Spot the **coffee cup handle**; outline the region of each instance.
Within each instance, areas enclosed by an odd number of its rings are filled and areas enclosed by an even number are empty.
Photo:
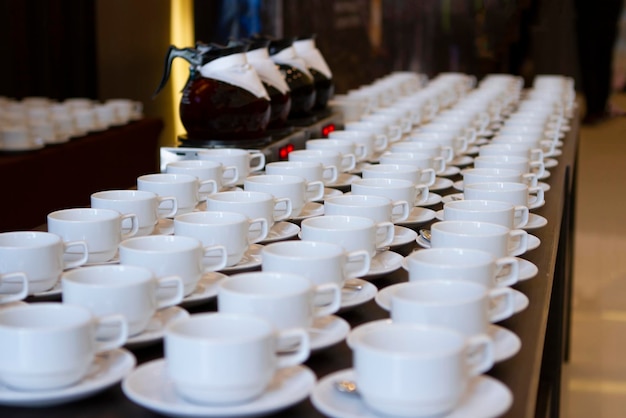
[[[239,174],[237,166],[226,166],[222,168],[222,187],[231,187],[237,184],[239,178]]]
[[[314,317],[318,318],[323,317],[334,314],[340,309],[341,305],[341,290],[339,286],[335,283],[326,283],[315,286],[315,296],[322,295],[332,294],[332,298],[330,303],[320,306],[315,306],[314,311]]]
[[[514,216],[515,224],[514,228],[518,229],[523,227],[527,225],[529,218],[529,210],[527,206],[519,205],[514,206]]]
[[[198,186],[198,192],[197,201],[200,202],[206,200],[207,196],[215,193],[219,191],[216,180],[212,179],[207,180],[199,181]],[[208,190],[202,190],[206,185]]]
[[[3,303],[8,303],[18,301],[25,299],[28,295],[28,278],[26,273],[22,272],[11,272],[13,273],[0,274],[0,283],[1,283],[8,279],[11,279],[11,283],[19,283],[20,287],[18,292],[14,293],[6,294],[0,294],[0,301]]]
[[[249,165],[250,163],[250,172],[254,172],[259,171],[264,168],[266,162],[265,155],[262,153],[256,150],[249,150],[250,156]],[[257,160],[256,162],[254,161]]]
[[[266,239],[269,233],[269,228],[267,219],[263,218],[256,218],[248,221],[249,222],[248,231],[248,244],[252,244],[257,243]],[[259,224],[261,228],[257,235],[256,232],[253,228],[253,226]],[[255,235],[250,234],[254,230]]]
[[[274,222],[282,221],[291,217],[292,211],[292,204],[291,199],[287,198],[276,198],[274,206]],[[277,216],[277,211],[285,212]],[[278,208],[282,205],[284,205],[284,209]]]
[[[319,201],[323,199],[324,193],[324,186],[323,182],[319,181],[311,181],[306,184],[306,201],[308,202]]]
[[[480,334],[469,337],[467,340],[467,356],[466,360],[468,367],[469,376],[476,376],[487,371],[493,367],[494,359],[494,351],[493,340],[488,336],[484,334]]]
[[[219,261],[210,264],[204,263],[203,272],[206,273],[220,270],[226,267],[228,256],[226,248],[222,245],[215,245],[203,247],[203,258],[211,257],[213,258],[217,256]]]
[[[391,245],[395,237],[395,227],[393,223],[385,221],[380,223],[376,224],[376,248],[383,248]]]
[[[496,271],[495,282],[496,286],[502,287],[506,286],[510,286],[518,282],[519,278],[519,264],[518,260],[514,257],[502,257],[496,260]]]
[[[446,169],[446,164],[445,160],[441,157],[433,157],[432,160],[432,164],[434,165],[435,171],[438,175],[439,174],[443,173]]]
[[[527,231],[520,229],[509,230],[508,236],[509,238],[509,249],[508,254],[511,256],[519,256],[527,251],[528,237]]]
[[[542,140],[538,142],[544,154],[544,157],[549,157],[554,155],[555,151],[556,144],[554,141],[548,140]]]
[[[374,145],[374,151],[377,152],[381,152],[387,149],[387,148],[389,144],[389,139],[387,135],[381,134],[377,134],[376,137]]]
[[[458,154],[462,154],[466,152],[469,145],[469,141],[466,137],[460,136],[462,137],[458,137],[454,140],[457,151]]]
[[[337,167],[333,166],[324,166],[323,169],[323,179],[325,183],[334,183],[337,181],[338,177],[338,172]]]
[[[366,159],[367,155],[367,149],[364,144],[359,143],[355,143],[355,151],[354,153],[357,160],[358,161],[362,161]]]
[[[163,197],[157,196],[157,207],[160,208],[163,202],[171,202],[172,206],[169,212],[165,213],[161,213],[157,211],[157,217],[160,219],[171,218],[175,216],[178,210],[178,206],[176,197],[171,196]]]
[[[68,251],[66,250],[71,247],[82,247],[82,254],[79,260],[69,261],[64,262],[64,270],[67,269],[79,267],[87,263],[89,254],[88,246],[85,241],[69,241],[63,243],[64,247],[64,253]]]
[[[543,176],[545,172],[545,166],[543,161],[532,161],[528,164],[530,165],[531,172],[535,173],[538,178]]]
[[[157,288],[162,289],[170,289],[175,286],[176,290],[175,295],[165,298],[157,298],[157,310],[173,306],[181,303],[184,297],[184,284],[182,278],[179,276],[164,276],[156,279],[157,284]]]
[[[424,184],[430,187],[430,186],[435,185],[434,184],[436,180],[436,174],[434,169],[432,168],[423,168],[425,169],[421,169],[421,172],[419,178],[419,183]]]
[[[389,126],[389,131],[388,142],[393,143],[400,141],[402,138],[402,131],[401,126],[397,125],[393,125]]]
[[[95,347],[96,353],[100,353],[116,349],[123,346],[127,342],[128,336],[128,323],[125,317],[119,313],[114,315],[109,315],[97,318],[97,325],[99,328],[106,327],[108,329],[113,328],[117,330],[117,334],[109,338],[98,338],[95,342]]]
[[[534,162],[541,162],[544,160],[544,156],[543,151],[539,148],[532,148],[534,149],[530,149],[530,160]]]
[[[544,201],[544,190],[540,187],[529,187],[528,191],[529,199],[529,206],[528,204],[529,209],[531,209],[539,207]],[[535,198],[531,201],[530,197],[534,197]]]
[[[528,187],[537,187],[538,178],[536,174],[537,173],[524,173],[523,175],[522,173],[522,181],[528,185]]]
[[[429,195],[429,189],[427,185],[423,184],[417,184],[416,186],[415,184],[416,194],[416,199],[414,203],[415,206],[421,205],[427,202]]]
[[[443,160],[447,163],[448,163],[452,161],[454,157],[454,151],[452,147],[448,146],[441,146],[441,154],[440,156],[445,159]]]
[[[502,287],[500,288],[494,288],[489,291],[488,296],[490,301],[489,318],[492,323],[498,322],[511,317],[514,313],[514,298],[513,289],[506,287]]]
[[[371,267],[371,257],[368,251],[362,250],[356,250],[347,254],[347,258],[346,263],[344,267],[344,277],[348,278],[359,277],[365,276],[369,271]]]
[[[126,233],[122,233],[121,241],[134,236],[137,234],[139,225],[137,215],[135,214],[125,214],[121,216],[121,220],[130,219],[131,221],[131,227],[130,231]]]
[[[356,158],[354,154],[343,154],[341,163],[342,171],[346,172],[349,171],[354,170],[356,166]]]
[[[391,215],[392,219],[391,219],[393,223],[404,221],[410,216],[410,207],[407,201],[396,201],[392,203],[392,211]],[[400,208],[400,210],[397,209]]]
[[[277,363],[277,368],[284,368],[298,365],[306,361],[310,354],[310,340],[308,332],[304,329],[296,328],[277,331],[277,342],[276,347],[281,347],[287,345],[291,346],[293,344],[293,340],[297,340],[296,349],[287,353],[283,352],[276,355]]]

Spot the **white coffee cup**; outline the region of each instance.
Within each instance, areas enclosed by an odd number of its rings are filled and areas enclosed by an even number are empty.
[[[305,149],[303,150],[295,150],[290,153],[288,157],[289,161],[307,161],[320,162],[326,167],[336,167],[339,172],[347,172],[353,170],[356,164],[355,154],[343,154],[337,151],[331,150],[309,149]]]
[[[537,187],[538,180],[536,174],[530,173],[523,173],[514,169],[502,168],[471,168],[462,170],[461,174],[463,177],[463,185],[476,183],[497,182],[507,182],[522,183],[526,184],[530,187]]]
[[[201,181],[196,177],[188,174],[157,173],[139,176],[137,179],[137,189],[140,190],[153,192],[160,196],[172,196],[176,198],[178,207],[176,214],[187,213],[193,211],[202,200],[206,199],[206,195],[217,192],[217,186],[215,180],[207,180]],[[209,188],[209,190],[205,190],[201,196],[200,191],[205,187]]]
[[[7,151],[24,151],[42,148],[45,144],[45,140],[42,138],[35,135],[30,132],[27,126],[21,125],[5,125],[0,127],[0,149]]]
[[[444,147],[450,147],[453,149],[455,156],[461,155],[467,151],[468,145],[468,140],[466,137],[457,135],[453,132],[413,132],[404,140],[407,142],[421,142],[434,143]]]
[[[325,283],[334,283],[342,288],[346,279],[366,275],[370,268],[371,257],[367,251],[361,250],[349,252],[345,250],[339,244],[323,242],[290,240],[268,244],[262,248],[262,270],[296,274],[304,276],[317,285]]]
[[[519,144],[523,144],[533,148],[537,148],[542,150],[544,154],[544,157],[549,157],[554,156],[556,148],[556,142],[551,140],[544,139],[532,134],[525,133],[521,134],[498,134],[491,139],[491,144],[501,144],[506,143]]]
[[[341,154],[345,157],[350,155],[354,155],[356,161],[364,161],[367,156],[365,146],[356,142],[336,139],[310,139],[305,142],[306,149],[317,150],[327,150],[339,152]]]
[[[101,209],[110,209],[115,210],[123,214],[134,214],[137,216],[138,228],[137,236],[141,236],[150,235],[154,230],[159,219],[169,218],[174,216],[178,210],[176,197],[170,196],[160,196],[153,192],[138,190],[109,190],[93,193],[90,197],[92,208]],[[129,225],[125,225],[130,222],[123,222],[123,229],[130,229]]]
[[[352,121],[358,121],[362,115],[369,112],[369,103],[358,98],[354,98],[344,95],[335,95],[332,99],[328,101],[328,107],[341,114],[343,122],[344,123]]]
[[[439,415],[453,410],[465,393],[470,377],[481,374],[492,367],[494,358],[493,342],[486,336],[476,336],[469,339],[457,332],[449,329],[412,324],[379,321],[374,323],[365,324],[355,328],[348,335],[348,345],[352,350],[356,384],[363,402],[376,413],[388,415],[409,417]]]
[[[400,140],[402,135],[409,132],[411,130],[412,126],[411,120],[407,117],[392,114],[370,113],[362,116],[359,121],[386,125],[389,137],[394,139],[397,135],[395,132],[400,131],[400,139],[391,142],[396,142]]]
[[[539,148],[531,148],[524,144],[514,144],[509,143],[505,144],[489,144],[481,146],[479,150],[479,156],[500,155],[507,155],[528,158],[530,162],[544,161],[544,156],[543,151]]]
[[[324,183],[321,181],[315,181],[309,182],[304,178],[299,176],[266,174],[264,175],[251,176],[244,180],[244,190],[269,193],[276,198],[286,198],[290,200],[292,205],[292,210],[291,217],[296,217],[300,215],[306,203],[316,201],[322,200],[324,195]]]
[[[387,144],[390,144],[396,142],[402,139],[402,132],[400,126],[391,126],[384,122],[378,121],[358,121],[354,122],[349,122],[344,125],[344,129],[348,131],[365,132],[372,134],[379,138],[387,137]]]
[[[185,399],[194,403],[216,405],[242,404],[258,397],[264,392],[278,369],[289,367],[302,363],[308,358],[310,351],[309,337],[307,332],[301,329],[278,331],[266,320],[249,315],[219,313],[194,314],[190,318],[177,321],[166,328],[164,339],[164,346],[166,369],[177,393]],[[277,351],[284,341],[290,341],[297,340],[295,351],[279,354]]]
[[[321,181],[325,183],[336,183],[338,176],[338,171],[336,166],[327,167],[318,162],[296,161],[279,161],[268,163],[265,168],[266,175],[291,175],[303,177],[310,182],[317,181]]]
[[[204,160],[181,160],[168,163],[165,169],[165,173],[176,173],[193,175],[201,181],[206,181],[213,180],[216,184],[214,188],[216,191],[220,191],[224,188],[235,186],[239,181],[239,174],[236,166],[226,166],[216,161]],[[199,193],[211,193],[212,187],[200,187]]]
[[[431,248],[473,248],[491,252],[495,257],[516,256],[523,254],[528,249],[528,235],[525,230],[517,229],[512,230],[501,225],[486,222],[470,221],[442,221],[431,224],[431,237],[430,242]]]
[[[111,260],[116,255],[118,244],[123,240],[135,236],[138,231],[138,220],[135,214],[122,214],[117,211],[110,209],[78,208],[71,208],[48,213],[47,218],[48,231],[60,236],[64,241],[69,242],[83,239],[87,244],[89,254],[87,262],[92,263],[105,262]],[[131,219],[131,227],[129,232],[123,232],[123,222],[127,219]],[[66,251],[66,253],[77,253],[74,251]]]
[[[434,169],[436,174],[442,174],[446,169],[446,163],[443,157],[432,157],[427,154],[415,152],[393,152],[387,151],[380,155],[380,164],[396,164],[413,165],[422,169],[430,168]]]
[[[59,390],[74,385],[86,376],[92,366],[97,353],[105,352],[122,346],[127,340],[128,330],[125,319],[120,315],[97,318],[88,310],[80,306],[48,302],[34,303],[0,310],[0,379],[4,385],[16,390],[33,391]],[[105,340],[96,338],[97,331],[103,328],[116,330],[115,334]]]
[[[474,168],[507,168],[516,170],[522,173],[534,173],[539,178],[541,178],[545,172],[545,166],[543,161],[531,161],[526,157],[503,155],[492,155],[488,156],[479,156],[474,158]]]
[[[216,148],[214,149],[204,149],[198,152],[198,159],[203,160],[209,160],[218,162],[226,166],[236,166],[239,177],[238,185],[242,183],[244,179],[252,173],[262,170],[266,162],[265,154],[257,150],[248,150],[236,148]]]
[[[119,246],[120,264],[125,265],[141,266],[150,269],[156,277],[177,276],[182,279],[184,288],[183,295],[187,296],[194,291],[203,274],[223,269],[227,262],[227,255],[226,248],[222,245],[214,245],[206,246],[197,238],[177,235],[173,236],[160,235],[156,236],[137,237],[122,241]]]
[[[19,272],[27,278],[27,290],[30,295],[51,289],[58,281],[64,269],[80,267],[87,262],[89,254],[86,241],[80,240],[63,242],[62,238],[56,234],[38,231],[16,231],[0,233],[0,274],[6,275],[2,285],[3,293],[10,293],[21,294],[24,288],[23,278],[18,275],[6,277],[10,274]],[[77,258],[72,261],[64,260],[64,256],[70,249],[74,251]]]
[[[140,102],[125,98],[116,98],[112,99],[108,99],[105,104],[113,108],[116,116],[116,120],[117,124],[124,124],[129,122],[129,121],[138,119],[141,115],[143,110],[143,104]]]
[[[448,202],[444,204],[443,213],[443,220],[455,220],[478,221],[489,222],[499,224],[511,229],[522,228],[528,223],[529,215],[528,207],[523,205],[515,205],[511,203],[502,201],[482,200],[462,200]]]
[[[324,204],[324,215],[348,215],[361,216],[373,219],[376,222],[391,222],[396,223],[404,221],[409,217],[411,207],[407,201],[394,201],[383,196],[346,194],[325,199]]]
[[[422,125],[413,130],[413,133],[441,133],[465,138],[470,145],[476,142],[476,128],[469,126],[463,121],[446,121],[444,122],[439,122],[435,123],[433,122]]]
[[[468,337],[479,335],[488,335],[488,325],[508,318],[514,314],[514,294],[511,287],[489,288],[474,282],[457,280],[423,280],[404,283],[394,288],[391,294],[391,318],[393,322],[435,326],[452,329]]]
[[[0,273],[0,309],[3,304],[7,304],[25,299],[29,295],[28,278],[25,272],[14,272],[12,273]]]
[[[377,135],[368,131],[356,130],[336,130],[328,134],[329,139],[347,141],[362,145],[365,149],[365,160],[371,160],[378,154],[387,149],[389,142],[387,135]]]
[[[391,145],[390,150],[392,152],[413,152],[426,154],[432,157],[442,157],[447,164],[454,158],[454,149],[449,146],[441,145],[436,143],[424,141],[402,141]]]
[[[394,178],[408,180],[415,184],[423,184],[427,186],[431,186],[436,182],[436,177],[434,169],[430,168],[423,169],[412,165],[404,164],[373,164],[362,168],[362,179],[377,178]]]
[[[145,267],[130,265],[101,265],[99,266],[89,266],[79,269],[69,270],[63,274],[61,279],[64,304],[81,306],[86,308],[96,316],[119,314],[123,315],[128,324],[128,336],[134,336],[144,331],[157,310],[175,305],[182,301],[184,294],[183,280],[178,276],[170,276],[157,278],[151,270]],[[174,294],[165,298],[159,298],[159,290],[176,287]],[[108,331],[103,334],[108,335]]]
[[[305,219],[301,223],[301,229],[300,238],[305,241],[312,241],[336,243],[343,247],[347,251],[366,250],[373,258],[376,254],[377,250],[381,250],[390,245],[393,241],[395,232],[393,223],[389,222],[376,222],[370,218],[356,216],[334,215],[326,215]]]
[[[285,330],[296,328],[307,330],[313,325],[314,319],[331,315],[339,310],[341,303],[341,288],[335,283],[327,283],[315,285],[306,277],[294,274],[262,271],[236,274],[225,279],[219,283],[217,299],[219,312],[250,315],[267,320],[278,330]],[[332,295],[331,302],[327,304],[320,304],[317,300],[328,294]]]
[[[423,184],[415,184],[408,180],[393,178],[370,178],[364,179],[362,178],[354,181],[351,185],[351,193],[355,195],[370,195],[387,197],[395,202],[400,201],[406,201],[410,205],[415,206],[423,204],[428,200],[429,192],[428,186]]]
[[[207,197],[207,211],[225,211],[241,213],[252,219],[262,218],[266,219],[270,229],[277,222],[290,218],[292,213],[292,204],[290,199],[286,198],[275,198],[271,193],[252,191],[229,191],[225,192],[218,192]]]
[[[505,182],[490,182],[486,183],[476,183],[464,185],[463,195],[465,200],[492,200],[508,202],[518,206],[521,205],[533,209],[543,205],[545,203],[544,196],[544,190],[540,187],[528,187],[525,183]]]
[[[510,286],[518,282],[519,276],[519,261],[513,257],[497,257],[486,251],[468,248],[431,248],[414,251],[405,258],[405,262],[409,275],[409,281],[416,281],[437,279],[456,280],[466,280],[476,282],[490,288],[495,287]]]
[[[202,241],[203,245],[223,245],[226,249],[227,257],[226,266],[233,266],[240,262],[250,245],[262,241],[267,237],[269,228],[267,219],[262,217],[251,219],[243,213],[223,211],[202,211],[179,215],[174,220],[174,235],[194,237]]]

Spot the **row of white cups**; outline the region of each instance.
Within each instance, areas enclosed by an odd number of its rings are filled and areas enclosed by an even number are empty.
[[[523,93],[517,77],[489,76],[475,88],[473,78],[460,74],[443,74],[422,88],[407,72],[386,77],[373,95],[366,94],[368,113],[416,98],[398,120],[410,117],[410,130],[389,141],[397,125],[389,121],[347,129],[331,139],[309,140],[306,147],[338,145],[344,151],[292,152],[288,162],[265,163],[262,152],[233,149],[203,150],[201,159],[167,164],[166,172],[138,177],[136,190],[102,191],[91,196],[91,208],[65,209],[48,214],[48,232],[19,231],[0,234],[1,284],[0,334],[7,343],[0,346],[0,382],[25,399],[22,404],[59,401],[60,392],[79,389],[98,352],[105,351],[119,362],[117,381],[124,379],[123,390],[130,399],[157,412],[201,415],[252,414],[284,408],[310,395],[314,406],[329,416],[353,416],[350,408],[357,407],[361,416],[450,414],[454,416],[496,416],[510,407],[511,395],[504,385],[482,374],[496,362],[515,354],[515,349],[498,354],[492,324],[519,311],[511,285],[520,279],[519,256],[528,249],[529,210],[544,202],[540,179],[545,176],[546,157],[557,155],[561,133],[567,129],[568,80],[558,77],[537,78],[533,89]],[[374,258],[388,249],[401,222],[428,197],[429,187],[454,159],[462,159],[470,147],[481,145],[473,164],[478,163],[484,149],[510,127],[529,101],[534,111],[520,117],[516,143],[530,143],[525,155],[513,146],[490,165],[464,171],[463,195],[445,203],[441,221],[432,224],[430,242],[417,242],[433,248],[413,252],[402,261],[410,280],[377,293],[376,302],[390,311],[391,320],[366,324],[352,330],[336,313],[341,307],[346,282],[366,275]],[[166,357],[135,368],[133,355],[120,347],[144,332],[157,312],[173,308],[195,293],[207,273],[217,278],[218,313],[190,315],[178,307],[176,320],[161,329]],[[354,369],[340,371],[317,382],[315,376],[303,363],[319,339],[311,329],[320,318],[332,321],[343,330],[332,345],[346,338],[354,356]],[[260,271],[226,275],[215,272],[238,266],[254,245],[260,252]],[[266,241],[283,220],[299,220],[295,230],[300,239]],[[59,288],[64,303],[15,303],[25,296],[54,291]],[[477,379],[499,395],[498,402],[487,405],[471,393]],[[361,397],[340,394],[332,386],[339,378],[355,381]],[[392,150],[394,145],[429,143],[428,153]],[[473,104],[454,118],[436,119],[464,102]],[[343,194],[332,188],[343,175],[352,193]],[[324,209],[303,217],[308,204],[322,201]],[[294,378],[301,385],[297,395],[285,389]],[[387,147],[374,151],[373,144],[386,138]],[[405,160],[385,162],[384,158],[394,153]],[[489,129],[500,131],[492,140],[485,141]],[[56,350],[34,350],[44,344]],[[545,142],[547,153],[535,150]],[[457,143],[466,145],[444,154]],[[363,179],[348,172],[361,170]],[[473,183],[468,174],[484,180]],[[439,123],[441,131],[428,130]]]
[[[123,125],[142,117],[142,103],[128,99],[110,99],[101,103],[87,98],[69,98],[61,102],[44,97],[26,97],[22,100],[18,100],[0,97],[0,152],[20,152],[40,149],[47,145],[64,143],[75,137],[79,137],[91,132],[103,131],[111,127]]]

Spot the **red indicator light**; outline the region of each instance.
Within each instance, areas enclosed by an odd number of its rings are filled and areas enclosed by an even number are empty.
[[[293,151],[295,148],[293,144],[288,144],[278,149],[278,155],[281,160],[287,160],[288,158],[289,153]]]
[[[327,137],[330,133],[336,130],[336,125],[331,123],[331,124],[326,125],[323,127],[321,132],[323,137]]]

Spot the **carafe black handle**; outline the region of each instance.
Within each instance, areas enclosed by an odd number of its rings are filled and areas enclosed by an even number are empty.
[[[197,66],[200,65],[201,55],[196,49],[190,48],[178,48],[173,45],[171,45],[168,50],[165,59],[163,75],[159,85],[152,97],[154,98],[163,88],[166,85],[171,73],[171,65],[173,60],[178,57],[182,58],[190,63],[190,74],[185,85],[194,77],[197,70]]]

